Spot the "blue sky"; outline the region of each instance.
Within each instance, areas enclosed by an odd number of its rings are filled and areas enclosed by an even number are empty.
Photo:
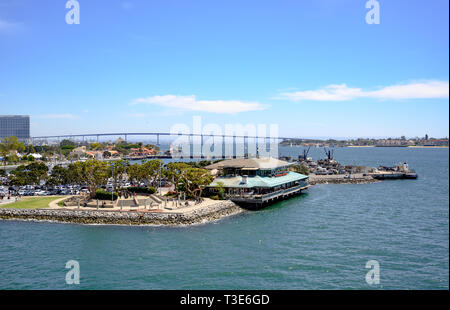
[[[380,0],[380,24],[366,24],[366,0],[265,1],[135,0],[80,0],[80,25],[68,25],[65,21],[67,0],[0,0],[0,114],[28,114],[32,116],[32,135],[67,134],[99,132],[132,131],[136,132],[167,131],[176,123],[192,124],[192,116],[200,115],[204,123],[278,124],[280,135],[302,137],[343,137],[422,136],[426,134],[437,137],[448,136],[449,120],[448,99],[449,61],[449,2],[445,0],[426,1]]]

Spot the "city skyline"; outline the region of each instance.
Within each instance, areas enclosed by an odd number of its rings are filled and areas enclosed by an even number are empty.
[[[31,116],[31,136],[100,132],[141,132],[170,131],[170,127],[178,123],[192,124],[192,117],[198,115],[207,123],[223,125],[231,123],[279,124],[279,136],[312,138],[405,137],[448,137],[448,74],[448,1],[436,1],[432,3],[404,1],[388,2],[380,1],[380,24],[367,25],[365,2],[343,1],[338,3],[322,0],[313,3],[257,1],[212,3],[207,1],[150,3],[146,1],[126,1],[90,2],[80,0],[80,25],[66,25],[66,1],[41,1],[38,6],[31,1],[1,1],[0,6],[0,102],[3,114],[25,114]]]

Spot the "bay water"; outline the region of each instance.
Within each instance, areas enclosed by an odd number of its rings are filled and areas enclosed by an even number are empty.
[[[448,149],[408,148],[335,148],[335,159],[344,164],[355,164],[369,166],[392,165],[405,161],[419,174],[418,180],[396,180],[367,184],[316,185],[300,196],[277,203],[260,211],[249,211],[210,223],[185,227],[99,225],[86,225],[24,221],[0,221],[0,289],[449,289],[449,169]],[[67,285],[65,279],[68,270],[65,266],[68,260],[77,260],[80,265],[80,285]],[[369,285],[365,279],[368,270],[365,264],[370,260],[376,260],[380,267],[380,285]],[[302,153],[302,147],[280,147],[280,154],[295,157]],[[325,156],[322,148],[312,148],[309,155],[316,160]]]

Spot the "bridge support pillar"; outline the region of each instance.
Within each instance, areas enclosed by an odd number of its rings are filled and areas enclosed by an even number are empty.
[[[202,160],[203,156],[203,142],[204,144],[203,139],[203,135],[201,135],[201,139],[200,152],[200,157]]]

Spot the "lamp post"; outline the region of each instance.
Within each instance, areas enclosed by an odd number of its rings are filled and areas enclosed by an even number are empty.
[[[115,186],[114,177],[114,164],[111,160],[111,164],[112,178],[112,183],[113,181],[112,190],[112,205],[114,208],[114,184]]]
[[[161,162],[159,165],[159,195],[161,195]]]

